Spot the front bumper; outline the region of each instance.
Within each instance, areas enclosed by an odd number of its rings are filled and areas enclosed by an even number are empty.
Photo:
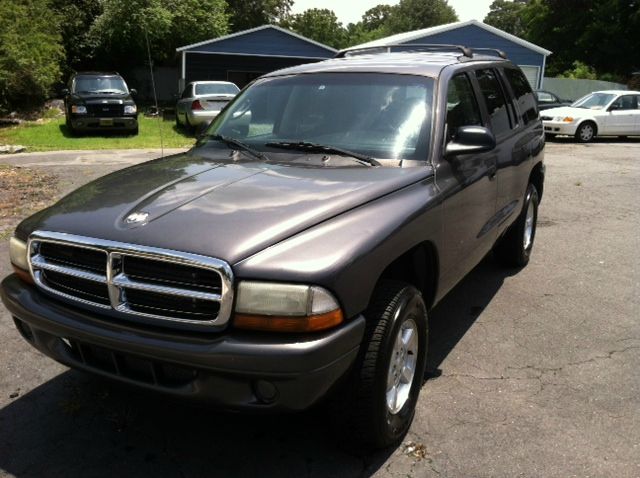
[[[265,333],[243,333],[235,331],[216,335],[187,333],[139,327],[99,317],[71,307],[48,297],[12,274],[1,283],[0,296],[24,338],[40,351],[66,365],[167,394],[204,401],[222,408],[264,411],[292,411],[307,409],[324,397],[340,379],[347,374],[356,358],[364,331],[364,318],[360,315],[339,328],[320,334],[294,336]]]
[[[107,117],[103,118],[99,117],[79,116],[73,116],[70,121],[73,128],[78,131],[135,131],[138,127],[137,117],[133,116],[113,117]]]
[[[567,123],[568,122],[550,121],[543,121],[544,130],[546,134],[561,135],[569,135],[571,136],[575,135],[577,127],[577,122]]]

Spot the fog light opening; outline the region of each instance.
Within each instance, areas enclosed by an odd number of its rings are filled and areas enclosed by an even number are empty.
[[[35,340],[33,332],[30,326],[21,320],[14,317],[13,319],[17,329],[23,338],[29,342],[33,344]]]
[[[253,382],[253,388],[255,396],[257,397],[259,401],[265,404],[270,404],[276,401],[278,394],[278,390],[276,386],[272,383],[268,381],[260,379]]]

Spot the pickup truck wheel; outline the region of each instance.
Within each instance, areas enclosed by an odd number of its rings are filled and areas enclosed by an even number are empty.
[[[514,224],[512,224],[505,234],[498,242],[494,248],[494,253],[500,262],[507,266],[514,267],[525,267],[529,261],[534,241],[536,231],[539,197],[536,189],[533,184],[529,184],[525,195],[525,199],[522,212]]]
[[[348,447],[361,449],[382,448],[399,442],[408,430],[413,418],[418,397],[423,381],[426,362],[428,327],[426,308],[420,292],[412,286],[402,282],[385,281],[375,290],[373,300],[366,312],[367,326],[358,358],[345,394],[340,392],[333,404],[333,418],[338,426],[340,435]]]

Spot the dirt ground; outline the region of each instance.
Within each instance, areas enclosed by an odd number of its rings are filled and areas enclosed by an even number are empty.
[[[338,449],[325,425],[323,413],[315,411],[293,416],[251,416],[221,413],[174,402],[75,372],[42,356],[19,337],[7,312],[0,307],[0,476],[24,477],[91,476],[277,477],[282,476],[329,477],[640,477],[640,242],[640,141],[601,141],[586,146],[560,140],[546,145],[547,176],[534,251],[530,266],[517,273],[499,268],[488,257],[430,314],[429,376],[423,387],[414,422],[401,447],[359,457]],[[1,205],[0,278],[9,273],[7,233],[30,207],[38,207],[100,174],[154,157],[156,151],[45,153],[0,157]],[[46,197],[28,194],[29,207],[5,198],[17,171],[37,184],[48,184]]]

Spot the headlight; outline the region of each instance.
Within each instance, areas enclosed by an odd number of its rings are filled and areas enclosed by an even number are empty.
[[[574,118],[572,117],[555,117],[553,120],[556,122],[565,122],[570,123],[574,121]]]
[[[124,110],[124,114],[136,114],[137,110],[137,106],[135,105],[125,105]]]
[[[77,114],[85,114],[87,113],[87,109],[86,106],[82,105],[72,105],[71,110],[72,113]]]
[[[320,287],[294,284],[283,284],[264,282],[244,281],[239,284],[235,310],[234,325],[239,328],[258,330],[263,330],[293,332],[307,332],[323,330],[336,326],[343,321],[343,315],[338,303],[331,293]]]
[[[10,256],[10,260],[17,275],[23,280],[30,283],[33,283],[29,270],[28,255],[27,244],[16,237],[11,237],[9,246]]]

